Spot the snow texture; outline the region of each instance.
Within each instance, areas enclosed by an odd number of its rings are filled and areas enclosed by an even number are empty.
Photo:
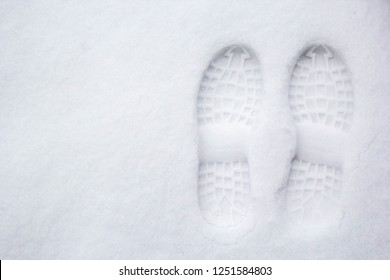
[[[390,37],[390,2],[385,0],[271,1],[173,0],[151,1],[87,0],[20,1],[2,0],[0,4],[0,259],[7,259],[362,259],[390,259]],[[260,104],[250,130],[231,124],[200,128],[198,100],[204,74],[213,58],[222,50],[234,45],[242,46],[257,57],[261,83]],[[343,116],[353,109],[350,129],[327,131],[312,123],[303,123],[298,120],[305,113],[294,111],[291,95],[300,96],[303,92],[292,90],[294,74],[302,75],[296,68],[309,48],[316,45],[328,47],[346,68],[344,81],[351,79],[343,93],[352,92],[353,105],[343,110]],[[199,194],[201,161],[230,160],[231,156],[241,158],[239,175],[250,180],[249,202],[243,209],[252,222],[232,234],[225,227],[241,225],[239,220],[206,218]],[[312,170],[335,182],[340,179],[337,212],[331,225],[295,222],[290,214],[295,205],[290,195],[297,181],[295,175],[306,171],[308,182],[312,182]],[[238,149],[223,153],[211,153],[217,142]],[[315,109],[321,108],[324,100],[317,101]]]

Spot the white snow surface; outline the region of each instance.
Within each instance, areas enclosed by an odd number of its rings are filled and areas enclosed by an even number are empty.
[[[0,259],[216,259],[390,259],[390,1],[301,0],[261,1],[237,0],[137,1],[101,0],[25,1],[1,0],[0,5]],[[256,226],[251,232],[233,244],[221,244],[206,237],[202,231],[202,220],[197,200],[198,144],[196,105],[199,86],[202,75],[213,55],[220,49],[234,43],[247,45],[255,51],[260,63],[263,85],[261,112],[251,138],[249,161],[251,174],[251,186],[255,201]],[[317,232],[312,231],[293,232],[286,226],[280,194],[286,184],[291,160],[296,148],[296,133],[287,100],[291,72],[302,50],[313,42],[325,43],[338,50],[351,72],[355,99],[353,128],[345,144],[343,188],[344,217],[338,227]]]

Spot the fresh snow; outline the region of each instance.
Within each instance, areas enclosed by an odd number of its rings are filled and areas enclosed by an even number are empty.
[[[151,1],[89,0],[18,1],[4,0],[0,2],[0,259],[309,259],[390,259],[390,1],[381,0],[274,1],[174,0]],[[256,54],[260,65],[262,84],[261,106],[248,144],[254,227],[233,242],[220,242],[211,238],[199,209],[198,196],[198,140],[197,99],[202,76],[210,61],[219,50],[233,44],[249,46]],[[292,229],[286,216],[283,195],[289,175],[291,161],[296,152],[298,135],[289,106],[288,97],[291,74],[301,53],[313,43],[323,43],[337,50],[350,72],[354,96],[353,124],[343,144],[343,180],[342,195],[343,215],[337,226],[319,229],[307,228]],[[306,136],[300,145],[314,137],[322,139],[331,150],[340,149],[337,142],[325,140],[321,132]],[[241,141],[236,133],[226,145]],[[339,160],[336,154],[329,161]]]

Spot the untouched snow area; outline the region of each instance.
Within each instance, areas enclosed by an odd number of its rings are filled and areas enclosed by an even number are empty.
[[[0,5],[0,259],[249,259],[333,258],[366,259],[390,259],[390,1],[344,1],[337,0],[321,1],[298,0],[294,1],[115,1],[21,1],[1,0]],[[234,43],[251,47],[259,61],[262,83],[260,112],[250,139],[249,160],[255,222],[251,231],[233,242],[218,242],[207,237],[198,202],[198,144],[197,99],[202,76],[210,61],[219,50]],[[354,96],[353,123],[344,147],[342,200],[343,216],[337,226],[319,230],[291,229],[285,215],[283,194],[289,174],[291,160],[295,153],[297,134],[288,103],[291,74],[298,59],[306,47],[319,42],[331,46],[338,51],[350,72]],[[241,141],[235,134],[232,141]]]

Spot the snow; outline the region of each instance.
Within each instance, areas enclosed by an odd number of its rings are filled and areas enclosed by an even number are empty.
[[[248,142],[251,136],[251,130],[246,125],[234,124],[210,124],[206,126],[199,127],[198,132],[198,147],[199,153],[198,157],[200,161],[210,162],[227,161],[231,160],[236,161],[245,160],[248,153]]]
[[[318,1],[248,1],[196,0],[180,1],[118,1],[18,1],[2,0],[0,7],[0,259],[257,259],[324,258],[373,259],[390,257],[390,69],[390,2],[377,0],[345,1],[338,0]],[[232,244],[220,244],[204,236],[197,200],[197,174],[198,162],[196,102],[200,79],[210,60],[218,50],[233,43],[240,43],[250,46],[259,58],[263,83],[263,92],[261,113],[251,139],[249,162],[251,166],[251,184],[256,207],[256,226],[249,234]],[[287,97],[291,72],[301,52],[313,42],[323,42],[337,49],[351,72],[355,98],[354,120],[350,135],[345,144],[343,191],[344,216],[339,226],[331,230],[290,232],[280,211],[282,201],[277,197],[286,182],[291,159],[295,152],[296,131],[288,108]]]

